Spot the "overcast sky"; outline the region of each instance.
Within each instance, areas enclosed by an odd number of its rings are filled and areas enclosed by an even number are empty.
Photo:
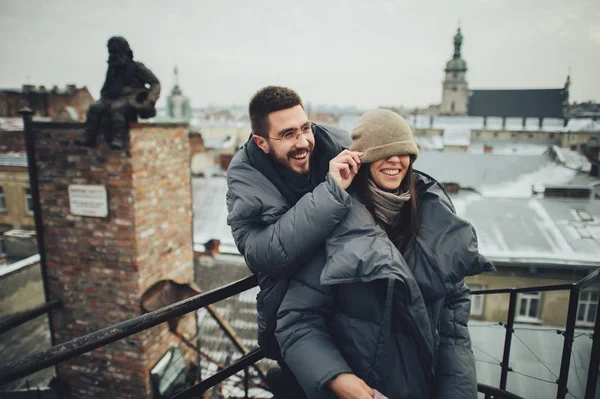
[[[181,87],[196,108],[209,105],[246,104],[253,92],[269,83],[295,88],[305,101],[315,104],[352,105],[367,107],[382,105],[424,106],[440,102],[444,66],[453,54],[453,37],[460,19],[464,37],[463,56],[468,66],[467,78],[471,88],[562,88],[569,69],[572,77],[571,101],[600,100],[600,1],[596,0],[425,0],[403,1],[366,0],[235,0],[170,1],[136,0],[60,0],[56,1],[0,0],[0,88],[17,88],[23,83],[49,86],[71,83],[87,86],[97,99],[106,69],[106,41],[112,34],[127,37],[137,60],[142,62],[158,76],[163,86],[162,103],[173,85],[173,65],[179,66]]]

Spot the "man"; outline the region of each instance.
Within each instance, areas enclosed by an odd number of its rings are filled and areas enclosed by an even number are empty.
[[[129,122],[133,120],[137,120],[137,116],[147,118],[157,115],[154,106],[160,95],[160,82],[152,72],[141,63],[133,61],[133,53],[124,37],[111,37],[107,44],[109,54],[108,63],[108,68],[105,82],[101,90],[101,99],[89,107],[87,114],[86,129],[84,136],[76,141],[79,145],[91,147],[95,146],[102,119],[107,119],[109,132],[105,133],[105,139],[110,142],[110,147],[114,149],[122,149]]]
[[[269,356],[282,364],[282,378],[292,378],[289,371],[281,361],[278,345],[274,338],[277,310],[287,290],[288,278],[308,264],[324,265],[326,260],[324,246],[325,240],[347,213],[350,205],[350,198],[346,191],[359,168],[361,153],[344,150],[339,143],[350,144],[346,132],[310,123],[299,95],[288,88],[269,86],[258,91],[250,101],[249,112],[253,136],[234,156],[228,170],[228,190],[227,194],[228,218],[236,244],[253,273],[257,275],[261,291],[257,298],[258,323],[259,331],[258,340]],[[360,384],[361,380],[349,373],[331,376],[330,387],[336,393],[337,385]],[[291,399],[293,392],[274,392]]]

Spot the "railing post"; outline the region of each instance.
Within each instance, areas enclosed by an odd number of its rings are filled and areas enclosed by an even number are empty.
[[[244,370],[244,385],[245,399],[249,399],[249,374],[247,366]]]
[[[597,391],[598,376],[600,361],[600,307],[598,302],[597,307],[595,323],[593,335],[593,340],[588,371],[586,389],[584,399],[594,399]]]
[[[569,369],[572,350],[572,346],[574,339],[574,332],[576,320],[579,292],[579,288],[574,285],[570,291],[570,292],[566,326],[564,336],[564,340],[559,377],[557,381],[558,387],[557,394],[557,398],[561,399],[565,398],[568,391],[567,386]]]
[[[38,176],[35,146],[35,139],[32,124],[32,120],[34,112],[28,106],[18,111],[22,117],[24,128],[24,136],[28,166],[29,185],[33,204],[33,216],[36,234],[37,245],[40,258],[40,267],[45,300],[46,303],[51,302],[51,295],[48,283],[48,276],[44,237],[44,232],[38,184]],[[47,315],[51,346],[55,346],[56,342],[52,312],[50,310]],[[55,376],[60,379],[59,372],[59,368],[54,365]]]
[[[501,366],[501,376],[499,388],[503,390],[506,390],[508,372],[510,369],[509,364],[511,347],[512,337],[514,330],[514,322],[516,310],[516,304],[517,294],[514,290],[510,292],[509,307],[508,313],[507,322],[505,326],[506,329],[502,363]]]

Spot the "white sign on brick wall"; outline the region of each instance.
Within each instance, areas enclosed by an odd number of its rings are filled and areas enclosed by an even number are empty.
[[[70,185],[68,186],[70,210],[71,214],[81,216],[104,217],[108,217],[107,191],[105,186],[101,185]]]

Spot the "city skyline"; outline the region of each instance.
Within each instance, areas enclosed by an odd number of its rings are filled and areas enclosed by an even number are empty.
[[[17,2],[0,0],[0,48],[5,58],[0,67],[0,89],[17,88],[26,83],[62,87],[69,83],[87,87],[97,99],[106,71],[106,41],[114,34],[128,38],[136,59],[150,68],[162,82],[162,93],[158,105],[162,108],[173,84],[173,67],[178,65],[180,85],[194,108],[230,104],[244,105],[257,89],[269,84],[286,85],[298,91],[308,104],[365,108],[380,106],[424,107],[441,102],[443,70],[453,51],[452,41],[460,20],[464,39],[462,54],[468,65],[467,79],[470,88],[562,88],[570,69],[572,81],[570,101],[600,100],[600,94],[600,2],[580,1],[568,4],[556,1],[461,1],[450,4],[439,1],[374,1],[365,5],[357,0],[291,3],[263,0],[250,4],[233,1],[210,4],[131,1],[123,4],[112,0],[92,6],[69,0],[53,4],[36,1]]]

